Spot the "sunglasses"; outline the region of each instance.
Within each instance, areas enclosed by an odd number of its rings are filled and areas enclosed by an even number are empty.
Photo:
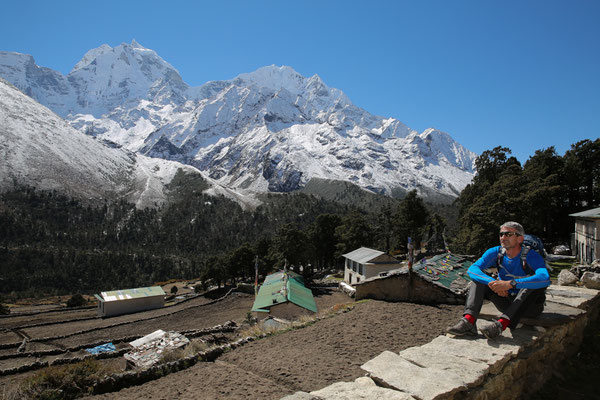
[[[501,237],[505,236],[509,237],[518,236],[522,236],[518,233],[514,232],[500,232],[499,235]]]

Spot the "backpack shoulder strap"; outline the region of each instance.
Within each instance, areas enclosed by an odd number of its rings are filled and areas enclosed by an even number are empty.
[[[527,256],[531,248],[530,246],[522,245],[521,252],[521,256],[520,256],[522,263],[523,271],[527,274],[531,275],[535,274],[535,271],[528,265],[527,260]]]
[[[501,269],[499,268],[504,268],[502,265],[503,258],[506,253],[506,249],[500,246],[498,250],[497,259],[497,266],[499,271]]]

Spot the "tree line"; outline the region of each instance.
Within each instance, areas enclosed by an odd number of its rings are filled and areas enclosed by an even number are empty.
[[[600,139],[592,140],[586,139],[576,143],[562,156],[558,155],[554,147],[539,150],[522,165],[512,156],[509,148],[499,146],[483,152],[476,160],[477,174],[471,183],[461,193],[456,202],[459,212],[457,233],[453,236],[452,247],[458,251],[470,254],[478,254],[498,242],[497,235],[498,226],[508,220],[521,222],[526,232],[538,235],[548,246],[561,243],[570,244],[570,235],[574,229],[574,221],[567,215],[587,209],[598,207],[600,203]]]
[[[427,205],[413,191],[402,201],[383,197],[380,205],[373,207],[372,198],[365,208],[321,199],[307,194],[270,194],[263,197],[263,204],[253,211],[245,211],[237,204],[223,197],[208,196],[202,193],[202,184],[180,181],[175,200],[163,207],[140,209],[124,201],[109,202],[99,205],[87,204],[56,192],[41,191],[28,187],[19,187],[0,194],[0,293],[5,296],[37,296],[53,294],[89,293],[120,288],[144,286],[170,279],[199,279],[219,284],[231,281],[253,279],[256,261],[261,275],[283,267],[286,262],[290,268],[302,269],[305,273],[339,265],[340,255],[364,245],[391,251],[401,250],[410,234],[417,239],[428,234],[426,226],[430,213]]]

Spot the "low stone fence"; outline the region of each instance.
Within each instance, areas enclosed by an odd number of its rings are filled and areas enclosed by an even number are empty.
[[[194,308],[204,307],[221,301],[228,297],[232,292],[236,291],[236,288],[231,288],[226,294],[219,298],[203,304],[189,306],[178,310],[148,317],[142,317],[138,319],[118,322],[112,324],[99,327],[94,327],[72,332],[62,335],[57,335],[48,337],[34,338],[28,339],[28,342],[46,342],[52,340],[62,339],[95,331],[113,328],[124,325],[156,319],[171,315]],[[10,343],[0,344],[0,349],[17,348],[22,345],[22,341]],[[63,322],[57,322],[54,324],[73,322],[71,319]],[[91,319],[98,319],[98,317],[90,318]]]
[[[163,376],[189,368],[199,362],[210,362],[216,360],[223,352],[231,350],[243,345],[255,339],[248,337],[223,345],[214,347],[194,355],[170,362],[153,366],[147,369],[128,371],[123,373],[111,375],[93,385],[93,394],[99,394],[118,391],[125,388],[142,384],[149,381],[157,379]]]
[[[441,335],[426,345],[406,349],[399,353],[386,351],[361,366],[367,375],[352,382],[340,382],[310,393],[300,392],[284,397],[285,400],[308,400],[354,398],[376,398],[412,400],[513,399],[527,398],[542,386],[565,359],[577,352],[583,338],[584,329],[590,321],[597,319],[600,307],[600,296],[597,290],[574,287],[551,286],[548,290],[545,312],[539,318],[522,321],[533,325],[505,331],[501,337],[489,340],[481,335],[475,338],[457,338]],[[489,323],[480,318],[496,316],[497,312],[489,303],[480,314],[479,325]]]
[[[129,347],[121,349],[117,351],[108,353],[75,355],[68,357],[60,358],[50,361],[36,361],[16,367],[0,370],[0,376],[16,374],[56,365],[75,363],[83,361],[90,358],[99,359],[115,358],[122,356],[132,349]],[[83,349],[95,347],[106,343],[106,341],[97,342],[84,344],[62,350],[58,349],[3,355],[0,359],[17,358],[30,358],[56,355],[76,352]],[[233,332],[239,329],[238,325],[233,321],[229,321],[224,324],[208,328],[182,331],[180,333],[189,338],[199,337],[216,333],[222,333]],[[111,343],[115,344],[131,342],[142,337],[141,335],[133,335],[112,340]]]

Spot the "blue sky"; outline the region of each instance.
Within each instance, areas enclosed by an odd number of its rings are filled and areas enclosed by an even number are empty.
[[[328,86],[342,89],[355,104],[374,114],[396,118],[418,131],[433,127],[449,133],[455,140],[478,154],[499,145],[509,147],[520,161],[524,162],[538,149],[555,146],[560,156],[576,141],[600,137],[600,0],[554,0],[390,1],[368,0],[272,1],[179,1],[30,1],[24,2],[4,2],[0,36],[0,50],[32,54],[38,64],[67,74],[89,49],[105,44],[113,47],[133,39],[156,52],[178,70],[186,83],[196,87],[208,81],[228,79],[266,65],[289,65],[304,76],[319,75]]]

